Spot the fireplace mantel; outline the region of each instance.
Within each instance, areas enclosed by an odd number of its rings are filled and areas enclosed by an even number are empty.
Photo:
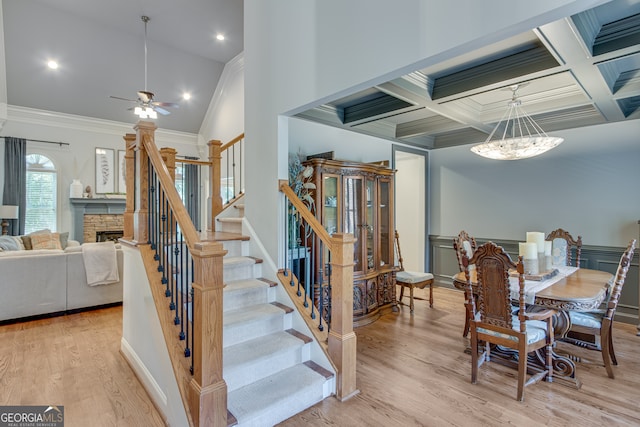
[[[89,198],[70,198],[70,202],[72,206],[73,233],[74,239],[79,241],[82,243],[84,239],[84,214],[123,214],[126,206],[126,199]]]

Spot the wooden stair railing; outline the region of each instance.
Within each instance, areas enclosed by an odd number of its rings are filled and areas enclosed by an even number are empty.
[[[185,340],[186,344],[183,357],[191,357],[191,366],[186,373],[184,359],[178,361],[179,353],[174,351],[175,343],[167,342],[170,357],[190,424],[196,426],[227,426],[227,387],[223,378],[222,363],[223,336],[222,331],[223,296],[223,266],[222,259],[226,252],[220,243],[201,240],[176,190],[171,174],[171,157],[176,153],[170,149],[158,150],[154,141],[155,123],[141,121],[135,127],[136,135],[128,134],[124,137],[126,144],[126,163],[127,203],[125,211],[124,239],[139,247],[144,260],[157,261],[157,271],[162,273],[162,283],[150,282],[151,287],[158,286],[153,294],[160,319],[172,318],[166,314],[168,309],[175,312],[174,325],[161,321],[165,337],[175,336],[177,340]],[[166,286],[165,296],[172,299],[167,309],[167,298],[161,299],[162,292],[157,292],[160,286]],[[179,313],[186,307],[186,315],[180,318]],[[145,268],[149,271],[150,266],[145,261]],[[183,331],[184,326],[187,330],[186,337]],[[179,378],[191,378],[186,381]],[[182,287],[186,280],[187,287]]]
[[[313,286],[305,285],[312,288],[316,286],[316,272],[320,277],[318,285],[320,293],[316,294],[308,289],[301,290],[299,280],[295,276],[292,268],[279,270],[278,276],[300,312],[336,370],[336,397],[343,401],[358,393],[356,386],[356,355],[357,341],[353,326],[353,298],[354,236],[350,234],[335,233],[331,236],[297,196],[287,181],[283,180],[279,182],[279,189],[284,195],[287,202],[300,214],[301,220],[315,235],[320,242],[319,253],[324,253],[325,249],[329,252],[329,269],[327,286],[323,287],[325,268],[325,263],[313,268],[310,275]],[[320,318],[317,325],[313,314],[315,309]],[[305,244],[302,251],[306,254],[307,249]],[[326,331],[322,321],[326,321]],[[289,212],[288,205],[284,212]],[[324,304],[327,299],[328,307]],[[310,258],[314,257],[313,252]]]
[[[214,223],[215,217],[227,207],[244,194],[244,132],[225,144],[224,145],[219,140],[212,140],[208,142],[209,150],[209,157],[211,184],[211,230],[215,229]],[[225,194],[223,198],[221,191],[225,187]],[[224,187],[222,184],[224,179]]]

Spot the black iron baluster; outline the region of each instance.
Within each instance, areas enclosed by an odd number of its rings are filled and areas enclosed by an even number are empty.
[[[175,264],[172,259],[174,257],[173,250],[174,246],[173,227],[174,223],[173,212],[170,206],[167,197],[165,201],[168,215],[168,224],[167,244],[164,249],[167,253],[167,264],[169,279],[169,287],[171,290],[171,297],[169,307],[170,310],[176,310],[176,298],[177,300],[175,284]]]
[[[185,285],[185,278],[184,274],[186,266],[185,267],[184,250],[184,245],[183,236],[180,231],[179,246],[180,250],[178,251],[180,255],[180,260],[178,264],[179,268],[179,281],[180,287],[179,292],[181,301],[180,302],[180,309],[182,321],[181,324],[181,330],[179,334],[179,340],[185,340],[185,323],[187,323],[187,329],[189,319],[185,317],[185,304],[184,299],[186,290]],[[187,317],[188,315],[188,307],[187,309]]]
[[[286,196],[283,198],[284,202],[284,213],[285,211],[284,220],[284,237],[285,235],[284,244],[284,276],[286,277],[289,275],[288,266],[288,213],[287,215],[289,204],[288,199]]]
[[[235,148],[235,144],[231,147],[232,151],[232,167],[233,191],[233,198],[235,199],[237,193],[236,192],[236,165]]]
[[[331,283],[332,279],[331,252],[329,250],[328,255],[328,271],[327,290],[326,288],[327,296],[327,303],[326,308],[327,316],[325,322],[327,325],[327,332],[330,332],[331,324],[331,309],[332,299],[331,297],[332,287]]]
[[[191,284],[193,284],[194,276],[193,278],[194,266],[194,262],[192,257],[191,262]],[[192,286],[191,291],[192,300],[191,303],[192,315],[193,317],[194,296],[193,288]],[[190,371],[193,376],[194,368],[193,361],[193,357],[191,357],[191,364]],[[193,326],[191,330],[191,336],[192,346],[193,348],[193,343],[195,338],[193,330]]]
[[[229,151],[228,149],[224,152],[226,152],[226,186],[225,184],[226,189],[226,193],[229,194],[229,180],[230,176],[229,161]],[[233,197],[234,196],[230,197],[233,198]]]
[[[241,139],[239,143],[240,145],[239,149],[240,151],[240,163],[239,188],[239,193],[241,194],[243,193],[242,188],[243,190],[242,179],[243,175],[242,174],[242,164],[243,166],[242,157],[242,152],[244,143],[244,139],[245,138]]]
[[[167,263],[166,241],[167,233],[167,217],[165,207],[165,196],[164,191],[160,191],[160,196],[161,224],[161,229],[160,233],[161,237],[160,242],[160,259],[161,264],[158,269],[163,273],[162,280],[162,284],[166,286],[165,292],[165,296],[168,297],[172,294],[169,288],[168,279],[166,275],[166,270],[164,267]]]
[[[317,289],[318,307],[318,316],[319,320],[318,329],[322,332],[324,328],[323,324],[323,309],[324,305],[323,294],[322,290],[324,285],[324,250],[322,240],[320,243],[320,249],[319,272],[319,281]]]
[[[150,230],[152,229],[152,220],[153,220],[151,212],[152,212],[152,204],[154,189],[152,182],[152,169],[150,165],[150,160],[151,159],[147,158],[147,183],[149,184],[148,191],[148,197],[147,208],[149,213],[148,218],[148,237],[147,244],[151,244],[151,248],[155,249],[152,242],[152,238]]]

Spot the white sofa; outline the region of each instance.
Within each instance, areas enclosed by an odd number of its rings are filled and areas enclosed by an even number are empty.
[[[122,277],[123,269],[123,256],[118,244],[116,250],[119,278],[117,283],[105,285],[88,286],[81,246],[70,244],[65,250],[53,249],[43,249],[0,252],[0,321],[4,321],[39,315],[58,313],[121,302],[123,293]]]

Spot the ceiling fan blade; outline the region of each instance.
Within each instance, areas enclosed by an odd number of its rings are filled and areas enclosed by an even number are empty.
[[[151,104],[154,106],[158,106],[174,108],[179,108],[179,104],[171,102],[167,102],[153,101]]]
[[[128,99],[126,98],[114,96],[110,96],[110,98],[126,101],[133,102],[137,102],[137,100]]]
[[[170,113],[170,112],[160,107],[156,106],[154,106],[153,109],[157,112],[163,115],[169,115]]]

